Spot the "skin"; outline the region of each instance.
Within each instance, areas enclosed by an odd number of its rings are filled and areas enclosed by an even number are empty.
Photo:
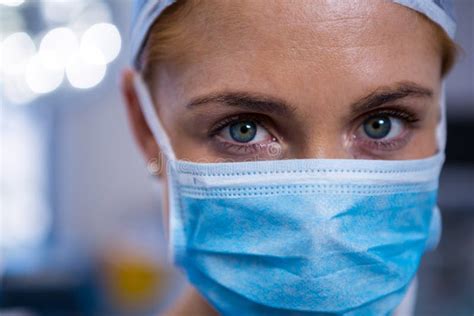
[[[200,162],[314,158],[373,159],[419,159],[433,155],[437,151],[435,131],[439,118],[439,100],[441,81],[441,58],[432,24],[413,11],[387,1],[319,1],[305,0],[241,1],[205,0],[181,21],[184,31],[176,42],[177,57],[153,63],[150,90],[161,120],[169,136],[177,158]],[[129,119],[136,139],[147,161],[160,157],[160,150],[145,122],[133,84],[133,71],[127,70],[123,73],[122,90],[126,101]],[[250,147],[231,138],[228,118],[257,123],[258,144]],[[194,289],[190,289],[184,299],[169,315],[181,315],[191,311],[204,315],[214,313]],[[381,117],[391,122],[391,139],[377,139],[369,137],[363,129],[373,123],[369,118],[375,116],[375,122]],[[166,173],[161,173],[160,177],[167,188]],[[167,202],[165,193],[165,215],[167,219]]]

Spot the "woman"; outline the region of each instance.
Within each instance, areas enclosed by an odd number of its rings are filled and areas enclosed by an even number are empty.
[[[406,314],[411,308],[407,296],[423,253],[436,246],[440,225],[436,202],[438,176],[444,157],[444,119],[442,81],[455,60],[454,27],[449,4],[444,1],[322,1],[312,0],[236,1],[230,0],[174,1],[139,1],[132,37],[133,70],[123,72],[123,90],[134,135],[153,173],[161,179],[165,189],[164,199],[172,256],[188,277],[193,287],[168,315],[302,315],[365,315]]]

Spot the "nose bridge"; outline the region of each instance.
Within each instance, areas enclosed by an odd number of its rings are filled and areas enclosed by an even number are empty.
[[[353,158],[351,150],[351,143],[348,137],[353,124],[349,124],[346,115],[347,110],[346,106],[348,97],[341,95],[341,92],[327,86],[323,87],[318,87],[319,93],[310,96],[303,105],[299,109],[297,121],[298,123],[298,132],[299,140],[294,139],[297,150],[296,157],[302,159],[348,159]]]
[[[321,159],[349,159],[353,157],[343,146],[342,141],[333,141],[322,139],[310,143],[307,149],[306,156],[308,156],[304,158]]]
[[[349,144],[345,139],[344,134],[336,129],[322,128],[313,128],[313,130],[304,143],[303,147],[300,153],[300,158],[307,159],[349,159],[353,157],[349,149]]]

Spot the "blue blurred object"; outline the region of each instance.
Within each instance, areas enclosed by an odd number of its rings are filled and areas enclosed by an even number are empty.
[[[29,251],[9,258],[5,267],[0,290],[0,315],[2,310],[17,309],[23,309],[34,312],[34,315],[55,316],[62,316],[77,315],[88,316],[99,315],[99,311],[103,309],[103,303],[92,265],[85,260],[86,256],[76,250],[72,253],[63,253],[63,251],[49,250],[43,248],[35,251]]]

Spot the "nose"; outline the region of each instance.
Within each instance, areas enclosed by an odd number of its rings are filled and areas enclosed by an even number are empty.
[[[346,140],[343,136],[338,135],[334,133],[319,133],[312,136],[306,141],[297,155],[299,159],[353,159],[354,157],[350,150],[350,141]]]

